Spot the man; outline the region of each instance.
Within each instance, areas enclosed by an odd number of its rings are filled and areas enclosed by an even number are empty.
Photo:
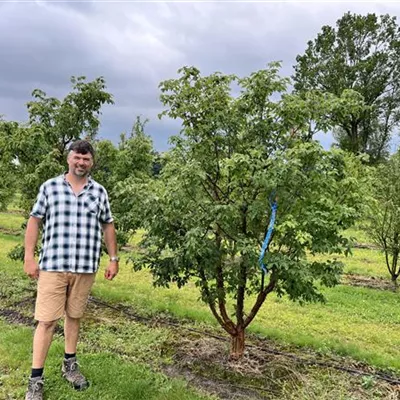
[[[41,400],[43,396],[43,369],[57,321],[65,314],[64,332],[65,336],[65,355],[62,364],[62,374],[75,389],[82,390],[88,387],[88,382],[80,371],[77,361],[76,354],[80,322],[84,312],[89,294],[99,266],[102,230],[110,261],[105,272],[105,278],[111,280],[118,274],[118,262],[116,236],[106,190],[89,176],[94,160],[94,150],[90,143],[83,141],[77,141],[70,146],[67,159],[68,165],[68,173],[46,181],[40,188],[39,193],[30,215],[26,229],[24,270],[29,277],[39,280],[35,310],[35,318],[38,322],[34,335],[32,369],[25,400]],[[42,247],[38,264],[34,258],[34,250],[38,239],[40,224],[43,224]]]

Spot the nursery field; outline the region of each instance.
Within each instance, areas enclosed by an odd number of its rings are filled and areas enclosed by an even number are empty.
[[[230,343],[227,336],[216,324],[207,306],[200,302],[194,282],[181,289],[154,288],[148,271],[133,272],[131,264],[125,264],[128,254],[123,252],[119,276],[111,283],[102,277],[106,261],[104,257],[83,322],[79,351],[82,368],[92,383],[85,393],[74,392],[63,382],[60,372],[60,364],[63,351],[62,320],[57,331],[45,370],[46,384],[46,399],[308,399],[400,399],[400,296],[390,282],[382,254],[372,246],[366,233],[355,229],[347,233],[363,246],[354,249],[352,256],[343,259],[345,270],[341,285],[323,290],[326,304],[308,304],[303,306],[272,294],[267,300],[249,329],[246,354],[242,360],[235,362],[228,359]],[[34,325],[32,318],[36,284],[23,275],[22,264],[7,257],[8,252],[23,240],[23,216],[13,207],[0,215],[0,399],[19,399],[23,397],[30,367],[31,342]],[[135,237],[131,243],[134,252],[136,243]]]

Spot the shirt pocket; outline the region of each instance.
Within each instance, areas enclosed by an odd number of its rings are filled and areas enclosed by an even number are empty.
[[[87,213],[94,215],[98,215],[100,210],[100,200],[97,198],[93,196],[89,196],[85,199],[84,204],[84,208]]]

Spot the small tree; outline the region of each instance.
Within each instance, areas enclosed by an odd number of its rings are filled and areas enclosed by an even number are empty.
[[[387,268],[393,282],[397,287],[397,280],[400,274],[399,253],[400,255],[400,152],[395,153],[397,154],[392,155],[389,161],[377,167],[374,174],[373,187],[373,197],[370,210],[369,217],[368,231],[374,241],[384,253]]]
[[[242,79],[217,73],[203,78],[196,68],[181,68],[182,77],[161,83],[162,101],[168,108],[163,114],[182,120],[183,127],[181,136],[172,138],[173,147],[159,178],[150,182],[142,188],[141,201],[132,207],[131,214],[140,218],[146,229],[141,253],[132,256],[135,269],[149,267],[153,275],[155,285],[166,286],[173,282],[180,287],[193,279],[200,290],[202,300],[207,303],[215,318],[232,339],[231,356],[236,359],[243,355],[245,343],[245,332],[269,294],[274,290],[280,296],[286,293],[290,298],[302,302],[325,300],[315,283],[331,286],[337,283],[343,266],[335,260],[319,261],[308,258],[307,254],[348,252],[349,241],[342,236],[342,231],[351,225],[357,217],[360,203],[360,166],[357,160],[339,150],[325,152],[318,143],[299,141],[291,129],[292,123],[301,128],[306,128],[306,121],[286,110],[287,101],[273,101],[271,97],[284,92],[288,81],[278,77],[278,64],[272,64],[269,68]],[[264,260],[268,270],[268,275],[261,273],[258,259],[270,217],[270,196],[278,195],[279,209],[274,233]],[[233,97],[230,92],[233,82],[243,89],[238,97]],[[255,299],[248,297],[254,293]]]

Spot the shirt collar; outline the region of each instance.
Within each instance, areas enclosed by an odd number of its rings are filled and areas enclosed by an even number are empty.
[[[92,175],[88,175],[88,181],[84,187],[84,190],[92,186],[93,184],[93,180],[91,176]],[[66,174],[69,172],[64,172],[61,176],[63,180],[64,184],[69,185],[69,183],[66,179]]]

